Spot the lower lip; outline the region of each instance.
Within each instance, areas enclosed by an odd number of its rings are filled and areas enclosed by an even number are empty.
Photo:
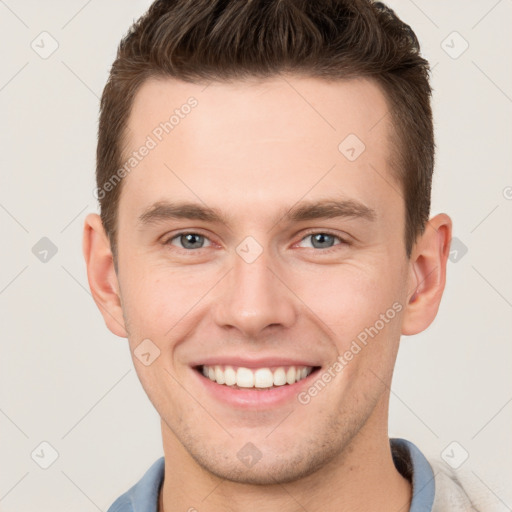
[[[199,380],[202,386],[217,400],[242,409],[260,409],[280,406],[295,398],[302,389],[309,386],[312,379],[314,379],[319,369],[317,368],[305,378],[291,385],[287,384],[281,386],[258,390],[253,388],[239,389],[219,384],[211,380],[195,369],[192,370]]]

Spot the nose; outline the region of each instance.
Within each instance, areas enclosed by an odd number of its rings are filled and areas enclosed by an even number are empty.
[[[217,325],[222,328],[236,328],[244,337],[254,339],[262,336],[264,332],[277,328],[291,327],[297,319],[297,306],[295,298],[288,285],[270,265],[269,259],[264,251],[255,261],[249,263],[235,253],[233,267],[224,280],[217,296],[214,315]]]

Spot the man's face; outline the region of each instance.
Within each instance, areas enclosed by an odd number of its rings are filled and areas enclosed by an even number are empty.
[[[315,79],[291,77],[232,84],[191,85],[167,79],[147,81],[137,94],[129,120],[126,157],[146,143],[148,135],[157,143],[124,180],[118,213],[119,291],[132,355],[138,346],[158,348],[159,356],[147,366],[134,354],[134,364],[143,387],[161,416],[164,442],[177,453],[188,454],[205,469],[225,479],[257,483],[293,480],[345,455],[350,443],[386,436],[388,390],[401,330],[401,309],[409,299],[409,265],[404,246],[404,202],[391,168],[390,119],[384,97],[377,85],[365,80],[328,82]],[[293,367],[315,370],[300,381],[267,389],[244,388],[255,374],[264,386],[270,375],[281,383],[283,374],[292,381]],[[203,366],[233,367],[233,373],[216,372],[220,380],[232,377],[239,367],[250,368],[239,372],[241,389],[217,383],[200,373]],[[149,214],[156,203],[174,204],[177,216]],[[328,217],[318,208],[305,208],[335,201],[341,203],[336,216]],[[177,109],[181,112],[169,134],[155,129]],[[197,100],[196,107],[180,109],[191,96]],[[202,209],[217,213],[220,220],[197,213]],[[333,368],[338,355],[347,363]],[[331,379],[321,380],[331,367]]]

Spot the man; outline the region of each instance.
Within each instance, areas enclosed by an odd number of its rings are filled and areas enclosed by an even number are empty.
[[[415,33],[383,5],[361,0],[281,1],[157,0],[122,41],[101,101],[97,161],[97,192],[102,215],[89,214],[84,225],[84,252],[91,291],[110,331],[128,339],[138,377],[161,419],[164,454],[132,489],[118,499],[108,511],[351,511],[356,510],[405,511],[474,510],[463,486],[451,475],[432,466],[412,442],[388,438],[387,425],[390,387],[400,336],[421,333],[435,318],[443,292],[452,221],[445,213],[429,218],[434,145],[427,63],[420,55]]]

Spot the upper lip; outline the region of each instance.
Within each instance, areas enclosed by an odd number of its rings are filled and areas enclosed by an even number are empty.
[[[212,356],[195,361],[191,365],[192,367],[203,366],[211,366],[220,365],[251,368],[277,367],[282,366],[296,366],[315,367],[321,365],[311,360],[291,358],[289,357],[276,357],[253,358],[230,356]]]

